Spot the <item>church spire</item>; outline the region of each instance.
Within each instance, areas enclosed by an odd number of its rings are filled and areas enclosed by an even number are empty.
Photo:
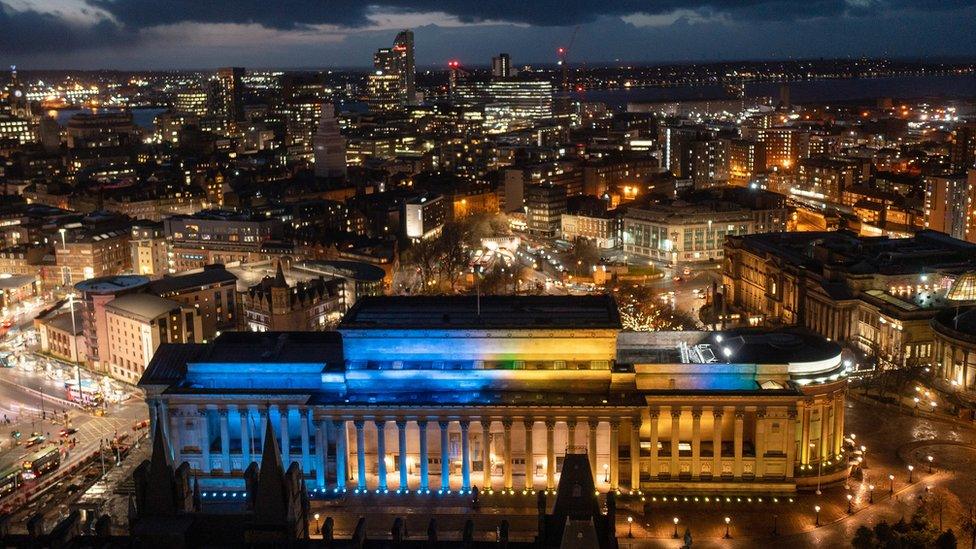
[[[287,497],[285,489],[285,471],[281,460],[281,456],[269,413],[266,423],[263,449],[258,480],[254,502],[255,516],[262,521],[281,521],[287,514]]]

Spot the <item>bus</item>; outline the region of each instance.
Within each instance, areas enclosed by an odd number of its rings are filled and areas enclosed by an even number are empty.
[[[21,476],[22,468],[15,465],[1,471],[0,472],[0,499],[17,490],[21,484]]]
[[[23,478],[26,480],[33,480],[47,473],[56,469],[60,466],[60,450],[57,448],[51,448],[36,452],[27,456],[23,463]]]
[[[96,383],[84,379],[81,384],[81,389],[80,394],[78,389],[79,385],[77,380],[69,379],[64,382],[66,392],[67,400],[74,402],[78,402],[84,406],[97,406],[101,404],[102,396]]]

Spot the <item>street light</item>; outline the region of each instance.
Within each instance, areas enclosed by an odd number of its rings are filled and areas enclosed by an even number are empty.
[[[909,465],[907,466],[909,473],[908,481],[910,485],[913,481],[913,475],[914,467],[913,465]]]
[[[873,484],[870,484],[868,488],[869,488],[869,504],[873,504],[873,494],[875,487]]]
[[[675,539],[679,539],[678,528],[679,518],[674,516],[673,520],[674,526],[673,536],[671,536]]]
[[[815,526],[818,527],[820,526],[820,516],[819,514],[821,510],[821,508],[819,505],[815,505],[814,507],[816,520],[815,518]]]
[[[934,459],[932,455],[928,455],[927,457],[928,465],[928,472],[929,474],[933,473],[932,465],[933,463],[933,459]]]
[[[633,517],[628,515],[627,519],[628,525],[628,538],[633,538],[632,529],[633,521]]]
[[[894,474],[889,474],[888,479],[889,477],[890,485],[889,494],[893,496],[893,488],[894,478],[895,478]]]
[[[608,462],[603,464],[604,474],[605,472],[604,478],[604,482],[608,482],[610,481],[609,474],[609,466]]]
[[[821,487],[822,470],[823,460],[819,458],[818,463],[818,480],[816,494],[820,495],[822,494]],[[815,443],[809,443],[809,448],[811,449],[810,453],[812,454],[815,447]]]
[[[853,513],[852,500],[853,496],[849,493],[845,495],[848,503],[847,512],[849,514]]]
[[[63,251],[66,251],[66,229],[62,227],[63,228],[59,228],[59,232],[61,236],[62,242],[62,247]]]
[[[320,518],[320,514],[318,513],[313,514],[316,525],[316,534],[320,534],[321,530],[319,522]]]
[[[726,526],[726,530],[724,536],[725,539],[731,539],[730,530],[730,526],[731,518],[727,516],[724,519]]]

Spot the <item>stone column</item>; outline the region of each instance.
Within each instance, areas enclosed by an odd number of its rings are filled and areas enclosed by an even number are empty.
[[[844,423],[846,411],[844,405],[844,396],[843,392],[837,392],[834,396],[834,447],[833,456],[839,456],[842,452],[844,437]]]
[[[237,408],[240,419],[241,445],[242,458],[242,470],[246,470],[252,461],[251,451],[252,435],[250,425],[250,409],[245,406],[238,405]]]
[[[262,461],[263,459],[263,453],[267,429],[270,419],[270,406],[265,406],[265,409],[258,409],[258,419],[259,425],[258,427],[260,435],[260,446],[262,454]]]
[[[345,491],[346,487],[347,473],[347,469],[346,465],[348,457],[347,442],[347,422],[344,420],[337,420],[332,424],[336,432],[337,443],[336,448],[336,475],[337,491]]]
[[[577,424],[577,420],[575,417],[567,418],[566,424],[567,428],[567,454],[571,451],[575,452],[575,440]]]
[[[723,408],[713,408],[713,431],[712,435],[713,449],[713,455],[712,474],[713,478],[719,478],[722,474],[722,430]]]
[[[386,419],[374,419],[377,435],[377,492],[384,493],[388,491],[387,474],[385,458],[385,431]]]
[[[614,491],[618,490],[619,486],[619,420],[611,420],[610,425],[610,490]]]
[[[512,426],[512,421],[509,417],[502,420],[503,425],[504,449],[504,479],[503,481],[505,490],[511,491],[513,487],[512,478],[513,459],[511,430]]]
[[[700,478],[701,464],[701,454],[700,450],[701,444],[701,422],[702,410],[693,408],[692,413],[693,422],[692,427],[692,463],[691,468],[692,478],[696,480]]]
[[[787,429],[786,438],[786,478],[789,479],[795,477],[796,447],[795,435],[797,420],[797,410],[794,408],[790,408],[787,413],[788,418],[786,424]]]
[[[597,432],[599,421],[597,418],[592,418],[588,420],[588,461],[589,459],[594,479],[594,483],[596,483],[598,467],[597,462]]]
[[[450,464],[448,446],[449,441],[448,432],[450,421],[442,420],[437,423],[440,429],[440,445],[441,467],[441,490],[445,492],[450,492]]]
[[[312,470],[310,455],[309,413],[307,408],[303,407],[299,409],[300,425],[300,435],[302,458],[301,462],[303,474],[306,474]]]
[[[168,436],[171,447],[171,451],[174,463],[182,463],[182,450],[183,448],[180,425],[180,410],[176,409],[169,413],[168,417],[169,431]]]
[[[807,465],[811,462],[810,441],[810,408],[807,402],[805,401],[801,410],[802,414],[801,423],[801,444],[800,451],[801,457],[800,461],[802,465]]]
[[[670,473],[672,481],[680,476],[679,456],[680,428],[680,418],[682,413],[680,407],[675,408],[673,407],[671,411],[671,437],[670,444],[671,448],[670,465]]]
[[[428,440],[427,431],[428,421],[425,419],[420,419],[417,421],[419,432],[419,451],[420,473],[420,492],[425,493],[429,493],[429,463]]]
[[[755,459],[754,474],[756,478],[761,478],[765,476],[765,462],[764,464],[766,449],[766,409],[762,407],[756,411],[755,436]]]
[[[482,428],[482,456],[483,478],[482,482],[483,490],[492,490],[491,475],[491,461],[490,434],[491,420],[483,418],[480,423]]]
[[[550,418],[545,421],[546,433],[546,450],[547,454],[546,473],[546,484],[547,490],[555,490],[555,474],[556,460],[554,444],[554,438],[555,420]]]
[[[148,435],[150,439],[154,436],[157,427],[158,419],[157,413],[159,404],[157,398],[147,398],[146,402],[150,415],[149,421],[150,420]]]
[[[652,481],[657,480],[659,473],[659,452],[658,448],[659,442],[659,418],[660,410],[656,408],[652,408],[649,413],[650,425],[650,476]]]
[[[524,431],[524,450],[525,472],[524,489],[530,491],[534,490],[534,475],[535,469],[534,452],[533,429],[535,421],[533,418],[527,417],[523,419]]]
[[[211,465],[210,444],[212,439],[210,431],[209,420],[209,410],[205,408],[198,408],[198,425],[202,424],[198,431],[200,436],[201,442],[200,446],[202,454],[202,459],[201,470],[205,473],[211,473]]]
[[[319,489],[324,490],[328,487],[326,479],[327,475],[328,453],[328,420],[324,419],[319,419],[319,427],[315,431],[316,463],[314,468],[316,472],[316,482]]]
[[[832,406],[832,402],[823,402],[821,406],[821,437],[818,455],[818,459],[824,460],[830,455],[831,443],[830,445],[829,432],[828,411]]]
[[[281,444],[282,462],[285,469],[287,470],[290,465],[291,460],[290,451],[290,441],[288,419],[288,406],[279,406],[280,424],[280,431],[279,436]]]
[[[368,490],[366,471],[365,440],[364,428],[365,422],[361,418],[353,421],[356,430],[357,450],[357,474],[358,478],[357,491],[364,492]]]
[[[230,442],[229,425],[228,412],[227,408],[220,408],[218,412],[220,427],[222,462],[222,473],[229,474],[232,469],[230,454]]]
[[[631,419],[630,453],[631,465],[631,480],[630,485],[632,493],[640,490],[640,473],[641,455],[640,448],[640,438],[641,416],[636,416]]]
[[[460,421],[462,454],[462,481],[461,492],[467,492],[471,490],[471,469],[470,452],[469,433],[470,421],[465,419]]]
[[[399,478],[399,492],[406,493],[409,491],[408,475],[408,467],[407,462],[408,452],[406,431],[407,423],[405,419],[399,419],[395,422],[398,432],[398,456]]]
[[[734,463],[733,474],[735,478],[741,478],[743,470],[743,428],[744,412],[736,410],[735,414],[734,427]]]

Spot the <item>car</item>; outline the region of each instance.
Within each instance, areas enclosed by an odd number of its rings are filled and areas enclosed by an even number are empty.
[[[21,431],[17,430],[15,430],[11,432],[11,437],[15,439],[20,439],[22,435]]]
[[[46,437],[42,436],[34,436],[26,441],[25,447],[29,448],[41,444],[46,441]]]
[[[59,433],[61,437],[66,437],[71,435],[77,432],[77,428],[72,428],[68,427],[70,428],[65,428],[61,429]]]
[[[133,430],[136,431],[146,428],[149,426],[149,420],[147,419],[145,420],[139,421],[134,423],[133,426]]]

